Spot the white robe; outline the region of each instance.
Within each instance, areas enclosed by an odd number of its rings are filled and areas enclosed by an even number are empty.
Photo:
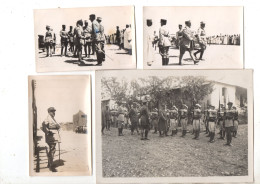
[[[131,44],[132,40],[132,37],[131,28],[126,28],[125,32],[124,33],[124,48],[127,49],[132,49],[132,42]]]

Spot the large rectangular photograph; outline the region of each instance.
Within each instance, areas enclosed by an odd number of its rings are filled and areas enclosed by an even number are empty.
[[[153,70],[135,71],[97,71],[96,76],[96,108],[97,182],[102,183],[164,183],[201,182],[213,183],[218,182],[246,182],[253,181],[253,93],[252,70],[173,70]]]
[[[92,170],[91,127],[91,86],[90,75],[81,75],[79,76],[29,76],[29,110],[30,152],[30,176],[87,176],[92,174]]]
[[[147,69],[167,69],[171,68],[178,69],[226,69],[243,68],[243,7],[231,7],[233,6],[225,7],[205,7],[196,6],[192,7],[143,7],[144,43],[144,55],[143,66]]]
[[[134,6],[118,6],[116,7],[96,7],[59,9],[38,9],[34,10],[35,42],[35,46],[36,68],[37,72],[62,71],[87,70],[108,69],[132,69],[136,68],[135,31]]]

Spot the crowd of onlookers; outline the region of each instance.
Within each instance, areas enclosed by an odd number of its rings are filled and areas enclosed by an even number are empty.
[[[240,45],[240,34],[235,35],[235,34],[233,35],[219,35],[207,37],[207,44],[211,44],[224,45]]]

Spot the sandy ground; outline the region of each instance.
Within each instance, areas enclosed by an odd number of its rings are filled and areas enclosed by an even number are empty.
[[[124,136],[117,136],[117,128],[111,128],[111,131],[105,131],[105,135],[102,136],[102,153],[103,175],[105,177],[160,177],[165,176],[169,177],[190,176],[245,176],[248,172],[248,152],[247,125],[239,125],[238,138],[233,138],[232,143],[233,147],[225,146],[226,140],[218,139],[219,135],[215,135],[216,143],[208,143],[209,137],[206,137],[205,132],[201,132],[199,141],[191,138],[195,137],[188,132],[185,138],[180,137],[181,134],[180,129],[177,136],[159,137],[158,134],[153,134],[151,130],[148,136],[150,140],[142,141],[135,131],[135,135],[130,135],[130,130],[124,129]],[[190,125],[188,129],[192,129]]]
[[[162,66],[162,61],[161,56],[159,53],[159,49],[157,48],[155,52],[154,59],[155,60],[152,65],[153,66],[147,66],[147,62],[144,62],[144,68],[148,69],[163,68],[168,69],[172,68],[177,69],[206,69],[213,68],[220,69],[220,68],[224,69],[243,68],[243,54],[241,48],[241,46],[221,45],[208,45],[207,48],[204,53],[203,58],[204,60],[200,61],[198,64],[194,65],[194,63],[191,59],[188,51],[186,51],[183,57],[182,64],[184,65],[180,66],[179,63],[179,50],[177,49],[170,48],[169,53],[170,56],[169,65],[165,66]],[[199,54],[197,56],[199,59]]]
[[[36,53],[36,62],[37,72],[58,71],[62,71],[85,70],[102,69],[129,68],[136,68],[135,57],[136,56],[129,55],[127,51],[123,49],[119,50],[117,45],[107,44],[105,47],[106,58],[104,62],[103,61],[102,66],[95,66],[97,63],[96,56],[91,54],[90,58],[85,57],[85,54],[83,50],[84,63],[82,63],[78,62],[78,58],[75,58],[71,56],[74,55],[70,52],[68,52],[69,57],[64,57],[66,56],[61,57],[60,52],[61,52],[61,48],[57,47],[55,53],[52,57],[46,57],[46,53],[41,50]]]

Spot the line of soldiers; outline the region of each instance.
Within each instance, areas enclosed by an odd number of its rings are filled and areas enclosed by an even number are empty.
[[[219,35],[207,37],[207,44],[225,45],[240,45],[240,36],[239,34],[235,35],[235,34],[233,35]]]
[[[141,129],[141,140],[148,140],[148,133],[153,126],[155,135],[158,131],[160,137],[167,136],[170,131],[171,136],[177,135],[178,127],[181,126],[182,132],[181,137],[185,137],[187,132],[188,119],[189,113],[187,104],[182,104],[182,107],[178,110],[177,106],[173,106],[169,111],[164,105],[164,109],[159,110],[155,108],[152,112],[149,112],[147,105],[148,105],[148,101],[146,99],[142,99],[142,108],[138,108],[138,103],[133,103],[128,113],[126,106],[126,102],[120,103],[116,114],[117,118],[116,121],[118,129],[118,135],[121,136],[123,135],[123,129],[128,119],[130,119],[131,125],[131,136],[134,132],[136,130],[139,136],[139,132],[138,128]],[[230,103],[229,101],[227,110],[222,103],[217,111],[214,106],[210,105],[208,107],[204,112],[201,109],[201,105],[197,104],[190,110],[191,114],[192,120],[191,119],[193,129],[191,133],[195,135],[193,139],[198,140],[199,138],[202,127],[201,126],[202,122],[204,122],[207,136],[210,143],[215,143],[215,133],[218,124],[220,131],[220,135],[219,139],[223,139],[227,138],[227,142],[226,145],[232,146],[232,136],[235,137],[237,136],[238,124],[238,112],[236,108],[231,101]],[[104,113],[109,115],[103,118],[108,118],[111,123],[111,113],[108,107]],[[105,123],[102,128],[102,134],[104,129]]]
[[[191,28],[191,21],[189,20],[185,22],[185,26],[183,29],[181,24],[179,25],[179,29],[176,34],[176,45],[180,52],[179,59],[179,65],[182,65],[182,58],[186,51],[188,51],[192,60],[193,60],[194,64],[198,63],[202,58],[207,44],[205,28],[205,22],[200,22],[200,27],[197,32],[192,31]],[[160,20],[161,26],[159,29],[159,36],[158,38],[153,35],[155,34],[150,31],[152,24],[153,24],[151,19],[147,19],[147,23],[148,30],[147,32],[148,34],[146,39],[148,40],[147,43],[148,47],[147,54],[148,58],[147,59],[147,64],[150,65],[154,60],[154,50],[150,48],[157,40],[154,39],[158,39],[159,52],[162,57],[162,65],[164,66],[169,64],[169,48],[172,46],[171,41],[172,39],[170,35],[169,30],[167,26],[167,21],[166,19],[162,19]],[[197,54],[200,54],[199,58],[197,58]],[[195,48],[198,51],[194,53]],[[199,46],[195,47],[195,44]]]
[[[105,54],[104,45],[105,43],[104,26],[101,24],[102,20],[101,16],[96,18],[96,14],[92,14],[89,17],[90,23],[85,19],[83,27],[83,20],[79,20],[76,22],[76,26],[73,31],[73,27],[71,25],[68,33],[66,30],[66,25],[62,25],[62,30],[60,31],[61,43],[61,56],[67,56],[67,49],[68,45],[70,46],[69,51],[74,52],[74,57],[78,57],[79,62],[83,62],[82,51],[83,47],[87,58],[89,58],[91,54],[91,49],[93,55],[96,54],[97,61],[97,65],[102,65],[102,62],[105,61]],[[52,55],[52,51],[54,40],[55,35],[47,24],[46,29],[47,31],[45,35],[45,43],[47,51],[47,57]]]

